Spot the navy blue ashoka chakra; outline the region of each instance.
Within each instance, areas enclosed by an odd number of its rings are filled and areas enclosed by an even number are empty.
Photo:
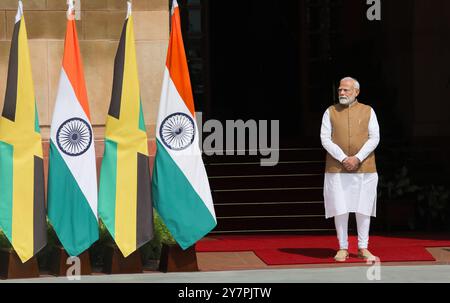
[[[178,151],[183,150],[187,148],[193,143],[195,136],[195,125],[193,119],[189,116],[183,113],[178,112],[170,115],[165,118],[161,124],[159,132],[160,132],[160,137],[165,146],[172,150]]]
[[[59,149],[67,155],[72,156],[78,156],[84,154],[89,148],[92,142],[92,132],[91,128],[88,123],[84,120],[80,118],[71,118],[62,123],[59,128],[56,135],[56,139]]]

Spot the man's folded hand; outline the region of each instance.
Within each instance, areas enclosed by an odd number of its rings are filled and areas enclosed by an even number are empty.
[[[353,172],[351,171],[356,171],[359,167],[360,163],[359,159],[355,156],[351,156],[353,157],[348,157],[344,159],[342,163],[343,163],[344,168],[348,171]]]

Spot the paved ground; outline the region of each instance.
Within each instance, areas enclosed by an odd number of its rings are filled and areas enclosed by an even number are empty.
[[[399,282],[406,283],[412,282],[425,283],[450,283],[450,248],[427,248],[437,261],[430,262],[410,262],[373,264],[357,263],[277,266],[268,266],[251,252],[221,253],[197,253],[198,264],[200,271],[192,273],[162,273],[151,269],[142,274],[122,275],[114,275],[94,274],[90,276],[83,276],[80,281],[70,281],[65,277],[43,276],[37,279],[32,279],[0,281],[0,283],[7,283],[11,282],[20,283],[141,283],[311,283],[343,282],[348,283],[371,283],[382,282],[395,283]]]
[[[65,277],[46,277],[35,279],[31,279],[2,281],[5,283],[11,282],[20,283],[90,283],[330,283],[377,283],[382,282],[395,283],[399,282],[404,283],[450,283],[450,265],[417,265],[415,266],[382,266],[378,268],[369,266],[361,266],[326,268],[320,268],[270,269],[227,271],[184,273],[160,273],[156,272],[143,274],[123,275],[104,275],[84,276],[78,281],[70,281]]]

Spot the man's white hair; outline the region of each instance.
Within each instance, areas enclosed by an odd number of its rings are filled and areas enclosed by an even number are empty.
[[[351,77],[346,77],[340,80],[342,81],[340,82],[345,81],[353,81],[354,85],[354,88],[358,90],[360,90],[360,86],[359,82],[355,79]]]

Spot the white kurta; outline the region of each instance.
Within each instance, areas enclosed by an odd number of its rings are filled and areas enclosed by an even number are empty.
[[[328,218],[348,213],[358,213],[369,216],[376,217],[376,206],[378,177],[378,173],[325,173],[324,186],[325,216]],[[332,127],[328,108],[323,117],[321,131],[321,142],[326,151],[334,158],[341,162],[348,156],[354,155],[346,155],[341,148],[332,141]],[[378,122],[374,110],[372,109],[368,127],[369,139],[355,156],[362,162],[374,151],[378,144],[380,139]]]

